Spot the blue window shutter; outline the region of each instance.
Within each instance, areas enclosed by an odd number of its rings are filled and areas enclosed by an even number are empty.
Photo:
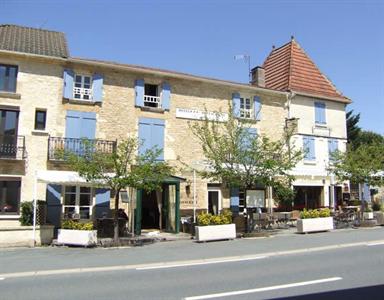
[[[309,141],[310,141],[309,146],[310,159],[313,160],[317,159],[316,158],[315,149],[315,138],[310,138]]]
[[[80,138],[95,139],[96,125],[96,113],[92,112],[82,112],[81,115],[81,127],[78,129],[81,130],[80,137]]]
[[[63,93],[63,97],[67,99],[72,99],[73,97],[74,78],[74,72],[71,70],[65,69],[64,72],[64,77],[63,75],[64,82]]]
[[[237,213],[239,212],[239,188],[235,187],[232,187],[230,190],[230,207],[232,212],[236,214]]]
[[[162,108],[166,110],[169,110],[170,108],[170,97],[171,89],[169,84],[165,82],[162,85],[162,98],[161,100],[162,104]]]
[[[261,104],[260,97],[258,96],[254,96],[254,116],[255,120],[261,120]]]
[[[155,122],[152,124],[151,133],[151,146],[161,150],[161,152],[159,156],[158,155],[157,160],[164,160],[164,132],[165,126],[163,122],[161,125],[161,122]]]
[[[252,144],[252,140],[257,137],[257,129],[255,128],[246,128],[247,132],[247,134],[248,140],[244,141],[245,150],[251,148]]]
[[[61,200],[61,189],[62,189],[61,185],[58,185],[51,184],[47,185],[46,195],[47,211],[47,222],[51,224],[55,225],[55,227],[60,227],[61,213],[62,209]]]
[[[95,211],[94,216],[97,218],[106,217],[110,217],[110,190],[108,189],[100,188],[95,190]]]
[[[144,81],[143,79],[139,79],[135,81],[135,105],[140,107],[144,106]]]
[[[238,93],[233,93],[232,96],[232,108],[234,117],[240,117],[240,94]]]
[[[363,186],[363,200],[369,202],[371,201],[370,193],[370,189],[368,184],[364,183]]]
[[[152,123],[150,119],[144,118],[140,118],[139,123],[139,133],[138,131],[139,139],[139,155],[143,155],[145,152],[151,148],[151,131]]]
[[[65,137],[70,138],[80,138],[81,132],[81,125],[82,113],[78,111],[67,110],[66,122],[66,126]]]
[[[338,150],[338,140],[334,139],[328,139],[328,150],[329,158],[332,159],[332,153]]]
[[[325,104],[321,102],[315,102],[315,123],[324,124],[326,124],[325,113]]]
[[[315,154],[315,139],[311,137],[303,137],[303,149],[305,153],[304,154],[304,159],[307,160],[314,160],[316,159]]]
[[[92,80],[92,85],[93,101],[96,102],[102,102],[103,94],[102,95],[103,87],[103,76],[99,74],[94,74]]]

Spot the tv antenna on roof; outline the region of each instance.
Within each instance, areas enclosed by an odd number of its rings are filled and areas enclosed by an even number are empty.
[[[234,60],[242,60],[246,63],[248,63],[248,70],[249,82],[251,82],[251,68],[250,59],[250,55],[246,54],[239,54],[234,56]]]

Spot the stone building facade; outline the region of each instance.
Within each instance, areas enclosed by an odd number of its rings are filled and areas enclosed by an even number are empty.
[[[216,213],[232,204],[244,205],[244,195],[234,195],[218,182],[211,182],[194,175],[194,166],[204,160],[201,146],[190,130],[190,122],[198,122],[205,111],[226,113],[231,104],[249,106],[249,118],[255,118],[255,112],[260,110],[260,118],[253,123],[258,133],[276,139],[281,137],[288,120],[298,118],[296,143],[300,148],[303,136],[313,135],[314,98],[282,89],[268,86],[268,67],[265,82],[263,67],[254,72],[254,84],[243,84],[150,68],[70,57],[64,35],[60,33],[11,25],[1,25],[0,37],[8,35],[21,40],[31,47],[13,47],[0,43],[0,107],[2,120],[0,130],[0,181],[1,185],[0,226],[19,223],[20,203],[37,198],[45,201],[47,205],[47,220],[59,227],[62,217],[71,213],[82,219],[91,219],[110,216],[111,198],[109,190],[93,187],[79,179],[56,158],[55,151],[66,147],[76,149],[84,137],[94,141],[105,151],[111,151],[117,142],[131,136],[145,140],[145,146],[156,145],[163,149],[162,158],[178,168],[177,174],[168,182],[164,183],[162,202],[167,208],[164,229],[178,233],[181,216],[191,215],[194,209]],[[327,141],[331,137],[340,141],[340,150],[344,147],[346,135],[345,130],[345,104],[332,98],[326,98],[328,128],[332,135],[319,135],[319,144],[327,148]],[[156,196],[138,193],[136,226],[139,232],[141,228],[158,228],[159,215]],[[331,180],[327,174],[313,175],[300,174],[297,185],[318,182],[322,187],[323,198],[321,205],[329,205],[327,190]],[[318,165],[305,171],[311,173],[324,169],[328,156],[322,154],[317,157]],[[51,42],[42,45],[37,42],[41,35]],[[298,166],[299,173],[308,166],[304,162]],[[122,208],[129,209],[128,204],[122,203]]]

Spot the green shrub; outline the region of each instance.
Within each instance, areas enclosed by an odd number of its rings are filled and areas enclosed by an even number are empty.
[[[197,220],[198,226],[202,226],[215,225],[229,224],[232,223],[232,214],[230,210],[223,210],[223,212],[219,215],[213,215],[209,213],[204,212],[197,216]]]
[[[301,219],[316,218],[320,218],[329,217],[330,215],[330,210],[327,208],[319,210],[316,209],[312,210],[310,210],[305,209],[300,213],[300,217]]]
[[[381,203],[377,202],[372,202],[372,207],[373,211],[379,211],[383,208],[382,207]]]
[[[29,226],[33,225],[33,203],[32,201],[28,201],[26,202],[22,202],[21,205],[21,216],[19,220],[21,225],[24,226]]]
[[[81,223],[81,222],[69,219],[65,219],[67,220],[62,220],[62,224],[61,228],[63,229],[78,230],[93,230],[93,223],[91,222]]]

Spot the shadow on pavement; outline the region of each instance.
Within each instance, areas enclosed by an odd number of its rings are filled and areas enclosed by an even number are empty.
[[[288,299],[302,300],[306,299],[310,300],[325,299],[329,300],[332,299],[346,299],[350,300],[359,299],[374,300],[378,299],[383,300],[384,298],[384,285],[378,285],[374,286],[365,287],[342,290],[332,291],[313,294],[299,295],[290,297],[268,298],[273,300],[279,299],[290,300]]]

